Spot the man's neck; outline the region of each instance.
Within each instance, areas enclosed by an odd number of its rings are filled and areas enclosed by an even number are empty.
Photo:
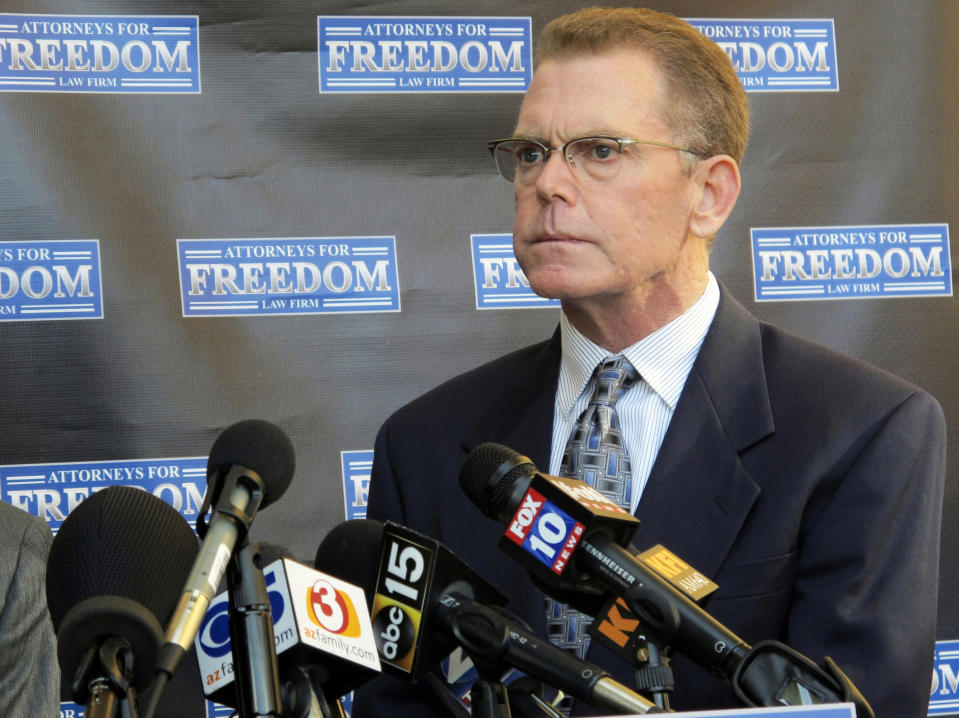
[[[586,301],[566,300],[562,302],[563,311],[576,329],[592,342],[615,354],[643,339],[680,316],[702,296],[708,281],[708,275],[704,274],[701,282],[684,285],[681,291],[671,291],[658,287],[655,292],[637,292],[627,296],[593,297]]]

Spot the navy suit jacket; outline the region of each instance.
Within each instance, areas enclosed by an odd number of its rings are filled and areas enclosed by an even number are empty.
[[[927,393],[876,368],[831,351],[755,319],[722,288],[719,308],[684,388],[636,513],[641,522],[633,544],[641,550],[660,543],[719,584],[706,610],[751,645],[764,639],[779,639],[816,662],[832,657],[870,701],[879,718],[918,718],[927,714],[937,615],[939,533],[945,468],[945,423],[939,404]],[[513,353],[450,380],[396,412],[383,426],[376,440],[368,513],[371,518],[396,521],[436,537],[502,590],[511,599],[508,608],[544,635],[543,594],[532,585],[526,572],[495,547],[505,527],[483,516],[462,492],[456,478],[469,451],[481,442],[496,441],[530,457],[542,471],[548,471],[554,402],[560,359],[559,332],[549,340]],[[382,676],[357,692],[354,716],[449,716],[424,688]],[[674,710],[726,709],[738,705],[730,686],[683,656],[675,656]],[[631,687],[633,668],[593,641],[587,657]],[[583,705],[574,711],[596,714],[598,710]]]

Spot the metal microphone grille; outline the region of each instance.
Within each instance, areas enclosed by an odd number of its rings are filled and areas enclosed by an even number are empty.
[[[500,520],[516,482],[536,472],[536,467],[530,459],[507,447],[496,443],[489,442],[476,446],[468,455],[460,471],[459,480],[461,487],[471,501],[478,506],[483,513],[489,517]]]

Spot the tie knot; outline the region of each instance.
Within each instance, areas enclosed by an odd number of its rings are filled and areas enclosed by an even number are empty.
[[[600,404],[612,407],[618,398],[636,382],[638,375],[635,369],[624,356],[609,357],[599,364],[596,370],[596,385],[590,404]]]

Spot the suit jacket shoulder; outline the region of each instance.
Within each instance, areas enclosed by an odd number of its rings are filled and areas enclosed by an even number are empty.
[[[479,425],[481,434],[488,434],[487,424],[515,423],[515,413],[525,411],[521,402],[530,400],[530,386],[549,385],[550,379],[558,376],[559,340],[558,329],[553,338],[517,350],[452,378],[441,384],[399,409],[386,423],[392,425],[425,424],[444,428],[444,433],[462,437]]]

